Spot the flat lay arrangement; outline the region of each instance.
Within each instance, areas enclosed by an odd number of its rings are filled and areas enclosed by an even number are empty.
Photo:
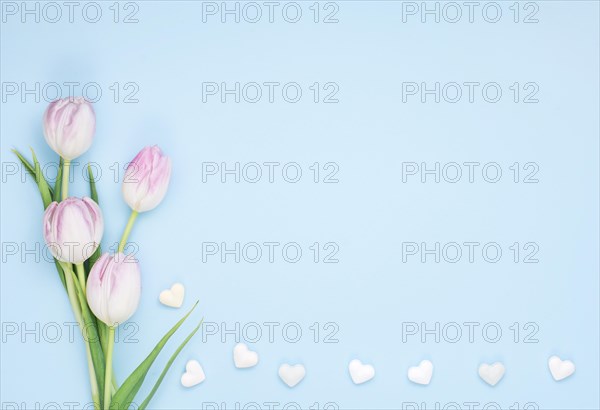
[[[116,254],[102,253],[100,246],[104,230],[104,222],[92,171],[88,166],[90,197],[69,197],[70,163],[89,149],[94,139],[96,118],[92,105],[80,96],[53,101],[44,112],[43,131],[46,142],[59,155],[60,167],[56,183],[52,188],[42,173],[40,163],[32,149],[32,161],[27,160],[18,150],[13,151],[36,182],[44,205],[43,237],[55,260],[57,271],[81,331],[86,353],[92,400],[96,409],[127,408],[133,403],[151,366],[167,342],[190,314],[195,307],[170,329],[147,357],[119,387],[113,374],[112,361],[116,328],[130,318],[138,308],[141,295],[142,270],[136,258],[123,252],[138,214],[155,209],[165,196],[171,176],[171,160],[156,146],[143,148],[127,166],[122,187],[123,197],[131,209],[131,215],[120,240]],[[137,408],[146,408],[178,353],[200,328],[199,324],[179,346],[165,367],[150,393]]]
[[[600,410],[600,0],[423,1],[369,0],[243,1],[163,0],[62,1],[1,0],[0,13],[0,410]]]

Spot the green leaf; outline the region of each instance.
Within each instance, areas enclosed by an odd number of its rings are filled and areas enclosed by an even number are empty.
[[[11,150],[18,158],[31,176],[33,177],[37,184],[44,203],[44,207],[45,209],[52,200],[53,192],[52,188],[48,186],[47,182],[43,176],[40,169],[40,165],[32,148],[32,151],[34,162],[33,166],[20,152],[15,149]],[[60,262],[54,259],[57,271],[60,279],[66,291],[65,273],[60,265]],[[59,181],[62,174],[62,167],[59,167],[56,186],[60,186]],[[60,162],[62,165],[62,157]],[[61,195],[59,191],[57,195]],[[49,193],[50,197],[47,197]]]
[[[58,170],[55,182],[54,189],[54,196],[53,194],[54,201],[60,202],[61,201],[62,179],[63,168],[64,162],[62,157],[58,157],[61,159],[59,161]]]
[[[132,373],[124,382],[120,388],[116,392],[110,405],[111,409],[127,409],[131,404],[142,385],[145,378],[150,368],[162,349],[170,338],[178,329],[197,306],[199,302],[196,302],[189,312],[167,332],[152,351],[146,358]]]
[[[145,410],[148,404],[154,395],[172,364],[183,348],[200,328],[202,325],[204,319],[202,319],[198,326],[192,331],[173,354],[165,366],[163,371],[147,397],[142,403],[137,410]]]
[[[83,332],[83,336],[89,343],[92,360],[100,394],[100,400],[102,400],[104,390],[105,372],[105,360],[96,321],[88,306],[86,297],[80,286],[78,279],[75,275],[75,273],[71,271],[73,278],[74,284],[81,307],[82,311],[82,317],[84,322],[85,330]]]
[[[55,257],[54,260],[58,274],[65,289],[66,291],[67,289],[65,278],[65,275],[63,270],[59,262]]]
[[[97,260],[101,255],[102,251],[101,250],[101,246],[100,244],[94,253],[93,253],[91,257],[87,259],[84,263],[85,270],[86,274],[85,273],[86,280],[89,275],[89,273]]]
[[[109,335],[108,326],[103,322],[99,319],[96,320],[100,338],[101,346],[104,353],[106,353],[107,352]]]
[[[90,164],[88,162],[88,171],[90,187],[90,193],[91,199],[92,199],[99,205],[98,195],[97,192],[95,180],[91,168]]]
[[[44,204],[44,208],[47,208],[52,201],[52,194],[49,186],[41,170],[41,167],[37,159],[33,148],[29,148],[31,149],[34,164],[35,178]]]
[[[95,180],[91,168],[90,164],[88,162],[88,172],[90,188],[90,196],[98,205],[99,203],[98,197]],[[101,246],[99,246],[89,259],[85,262],[86,272],[90,271],[94,264],[101,255],[102,251],[101,250]]]
[[[15,149],[11,150],[18,158],[27,171],[34,179],[37,184],[44,203],[44,210],[50,202],[53,195],[53,189],[49,187],[39,168],[39,164],[36,159],[34,153],[34,161],[38,165],[32,165],[20,152]],[[39,171],[40,178],[37,175],[37,171]]]
[[[21,153],[15,149],[12,149],[12,151],[19,159],[30,175],[34,178],[35,178],[35,171],[33,165],[31,165],[27,159],[25,159]]]

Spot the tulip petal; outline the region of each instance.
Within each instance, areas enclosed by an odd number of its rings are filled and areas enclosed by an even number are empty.
[[[43,126],[44,136],[49,146],[65,160],[71,160],[79,156],[89,149],[92,143],[95,131],[96,120],[94,111],[92,105],[82,97],[69,97],[51,102],[44,113],[43,120]]]
[[[163,200],[168,188],[171,174],[171,162],[170,158],[164,155],[158,146],[144,147],[135,157],[128,166],[123,181],[122,190],[124,198],[128,205],[134,210],[138,212],[143,212],[148,211],[156,207]]]
[[[97,261],[92,268],[87,283],[87,296],[90,307],[98,319],[110,326],[115,326],[128,320],[138,308],[141,292],[141,274],[139,266],[135,258],[119,253],[112,256],[105,252]]]

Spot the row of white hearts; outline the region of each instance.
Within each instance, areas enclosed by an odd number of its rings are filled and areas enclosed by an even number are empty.
[[[420,364],[409,368],[407,376],[410,381],[422,385],[429,385],[433,374],[433,363],[428,360],[422,360]],[[364,364],[358,359],[353,359],[349,365],[349,371],[352,381],[356,384],[362,384],[372,379],[375,375],[375,370],[372,365]],[[557,356],[551,356],[548,362],[549,368],[553,378],[557,381],[563,380],[573,374],[575,370],[575,366],[572,361],[567,360],[563,361]],[[186,288],[181,283],[175,283],[171,288],[160,292],[159,301],[166,306],[177,308],[182,306]],[[279,367],[279,376],[289,387],[293,387],[302,381],[306,373],[305,367],[300,364],[292,365],[284,364]],[[234,347],[234,363],[237,368],[249,368],[255,366],[258,362],[258,353],[249,350],[245,344],[241,343]],[[478,373],[482,380],[494,387],[504,376],[505,370],[503,363],[497,362],[490,365],[486,363],[480,365]],[[202,383],[205,379],[205,374],[199,362],[191,359],[186,365],[186,371],[181,378],[182,386],[189,387]]]
[[[259,360],[257,352],[251,351],[244,343],[239,343],[234,347],[233,356],[235,366],[240,369],[253,367],[257,365]],[[356,385],[364,383],[374,378],[375,370],[372,365],[364,364],[359,359],[353,359],[348,366],[351,379]],[[294,387],[303,380],[306,374],[305,366],[298,364],[294,365],[284,364],[279,367],[278,373],[282,381],[290,387]],[[409,368],[407,376],[410,381],[422,385],[429,385],[433,374],[433,363],[428,360],[422,360],[420,364]],[[186,387],[191,387],[201,383],[205,380],[205,374],[199,362],[195,360],[189,360],[186,365],[186,371],[181,378],[181,384]],[[480,365],[478,373],[482,380],[494,387],[504,376],[505,370],[503,363],[497,362],[490,365],[485,363]],[[563,361],[557,356],[552,356],[549,360],[548,365],[553,378],[557,381],[567,378],[574,373],[575,369],[574,363],[568,360]]]

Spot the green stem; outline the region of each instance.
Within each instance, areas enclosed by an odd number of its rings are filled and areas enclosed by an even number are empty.
[[[61,265],[65,274],[65,279],[67,287],[67,291],[69,300],[76,319],[82,332],[84,332],[85,328],[79,303],[76,296],[75,284],[73,281],[73,274],[71,264],[62,262]],[[100,398],[99,391],[94,369],[89,342],[85,336],[83,338],[85,343],[89,374],[92,394],[92,398],[94,403],[94,409],[100,410]]]
[[[135,221],[138,215],[138,211],[132,210],[131,214],[128,221],[118,246],[118,253],[122,253],[124,249],[129,235],[131,231]]]
[[[77,274],[82,291],[85,296],[86,293],[86,287],[85,270],[82,262],[81,264],[76,264],[76,266]]]
[[[98,320],[98,328],[101,346],[103,352],[107,352],[108,344],[107,337],[108,339],[108,326],[102,322],[103,321]],[[112,382],[112,393],[114,394],[119,387],[118,384],[115,373],[113,367],[112,378],[111,376]]]
[[[68,196],[69,179],[70,165],[70,160],[68,160],[64,159],[62,177],[62,186],[61,190],[62,200],[65,200]]]
[[[105,409],[109,409],[112,397],[112,384],[111,380],[112,374],[112,360],[114,344],[115,332],[115,328],[112,326],[109,327],[108,346],[106,359],[105,376],[104,405]]]

